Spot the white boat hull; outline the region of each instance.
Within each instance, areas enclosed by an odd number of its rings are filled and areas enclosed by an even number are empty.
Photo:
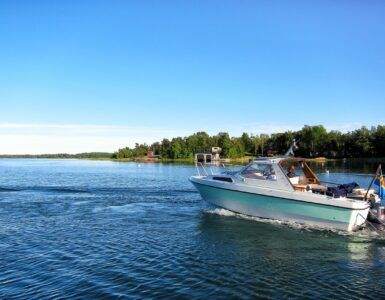
[[[313,202],[309,200],[300,200],[298,197],[288,198],[287,195],[278,196],[280,193],[276,191],[264,191],[264,193],[257,193],[246,190],[241,191],[231,188],[231,184],[225,183],[213,183],[206,181],[200,177],[191,177],[190,179],[201,195],[203,199],[217,206],[242,214],[264,218],[293,222],[324,228],[351,231],[355,230],[365,224],[369,209],[369,205],[362,205],[354,207],[329,205],[319,202]]]

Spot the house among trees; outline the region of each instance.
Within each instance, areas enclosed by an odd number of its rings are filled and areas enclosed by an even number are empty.
[[[151,161],[158,160],[160,157],[160,155],[155,155],[153,150],[150,150],[150,148],[147,152],[147,161]]]

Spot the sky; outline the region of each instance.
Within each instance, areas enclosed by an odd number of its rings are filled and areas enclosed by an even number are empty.
[[[202,130],[212,134],[224,131],[237,136],[244,132],[258,134],[300,129],[303,125],[323,124],[326,128],[347,131],[366,126],[384,124],[385,112],[385,1],[240,1],[100,1],[96,0],[66,1],[26,1],[0,0],[0,154],[49,153],[75,153],[91,151],[110,151],[139,142],[151,143],[165,137],[184,136]]]

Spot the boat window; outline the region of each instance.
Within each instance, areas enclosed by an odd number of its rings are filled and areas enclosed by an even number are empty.
[[[277,178],[274,170],[271,164],[263,164],[253,163],[241,172],[241,175],[246,178],[252,179],[271,180],[276,180]]]
[[[216,180],[228,182],[233,182],[233,180],[231,178],[227,177],[221,177],[215,176],[214,175],[213,180]]]

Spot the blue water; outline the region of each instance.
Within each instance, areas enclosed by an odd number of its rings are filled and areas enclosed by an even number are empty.
[[[211,207],[202,201],[187,179],[196,170],[192,166],[103,162],[75,160],[54,160],[0,159],[0,299],[97,298],[184,298],[195,299],[254,298],[258,297],[269,298],[380,299],[385,293],[385,240],[365,231],[352,234],[315,230],[301,226],[294,226],[239,216],[224,210]],[[366,183],[369,179],[363,175],[333,173],[322,177],[345,181],[353,179]]]

